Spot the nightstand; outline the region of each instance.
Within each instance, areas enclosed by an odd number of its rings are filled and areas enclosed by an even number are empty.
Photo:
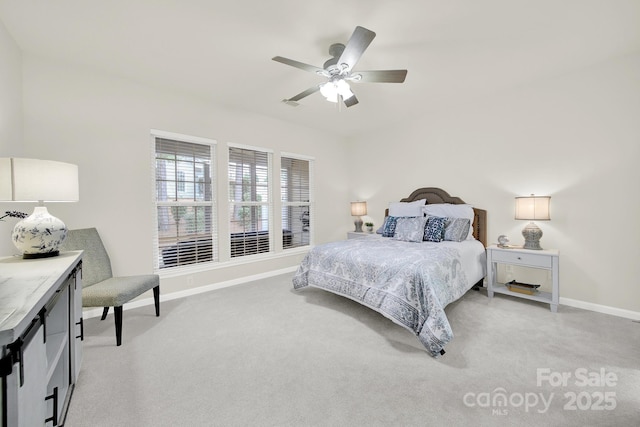
[[[493,297],[494,293],[504,294],[549,304],[552,312],[557,312],[559,297],[559,253],[558,249],[537,250],[515,249],[501,248],[496,245],[492,245],[487,248],[487,286],[489,299]],[[552,293],[541,291],[534,295],[530,295],[511,291],[504,285],[496,282],[497,264],[505,264],[524,267],[542,269],[550,271],[552,278]]]
[[[347,239],[363,238],[371,235],[373,233],[361,232],[357,232],[353,231],[355,232],[347,232]]]

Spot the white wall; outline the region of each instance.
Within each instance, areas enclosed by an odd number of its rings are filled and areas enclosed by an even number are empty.
[[[217,140],[219,149],[226,150],[226,141],[314,156],[316,163],[316,235],[319,242],[343,238],[345,229],[336,226],[345,220],[348,207],[348,194],[344,184],[346,178],[346,156],[342,145],[330,135],[267,118],[216,106],[206,100],[186,96],[172,91],[109,76],[100,72],[62,64],[29,55],[24,55],[24,89],[25,155],[79,164],[80,178],[80,203],[50,205],[48,211],[64,220],[69,228],[97,227],[110,254],[115,275],[148,273],[152,271],[153,195],[151,160],[152,152],[150,128],[209,138]],[[210,284],[297,265],[302,258],[299,254],[258,263],[163,279],[162,283],[163,293]],[[345,210],[336,209],[341,203]]]
[[[560,297],[640,312],[640,244],[640,200],[638,196],[640,148],[640,53],[562,75],[552,76],[475,103],[432,114],[423,114],[403,126],[355,138],[350,145],[350,158],[356,165],[350,177],[352,197],[368,200],[369,211],[376,224],[381,224],[387,203],[408,196],[415,188],[427,186],[440,187],[474,205],[488,210],[488,233],[490,242],[495,242],[498,235],[507,234],[513,244],[522,244],[521,230],[526,223],[514,220],[514,197],[527,194],[551,195],[551,221],[537,223],[544,232],[542,247],[560,249]]]
[[[22,95],[22,82],[21,51],[6,29],[4,25],[0,20],[0,157],[9,157],[20,156],[23,150]],[[11,241],[11,232],[17,220],[13,218],[6,218],[0,222],[0,254],[8,254],[14,249]],[[24,210],[24,205],[18,205],[10,203],[0,203],[0,217],[8,210]]]
[[[434,185],[489,211],[489,239],[506,233],[514,243],[520,243],[523,223],[513,220],[513,197],[530,193],[552,195],[552,221],[539,223],[544,232],[542,245],[561,250],[561,297],[640,312],[638,224],[640,204],[637,194],[640,130],[635,121],[640,115],[640,57],[639,53],[525,85],[483,101],[436,113],[420,113],[402,127],[360,136],[345,144],[328,134],[221,107],[207,101],[105,75],[101,73],[26,55],[20,77],[20,50],[0,26],[1,89],[9,96],[0,98],[0,155],[32,156],[71,162],[80,165],[81,203],[50,206],[50,211],[64,219],[71,228],[95,226],[102,232],[117,274],[145,273],[151,271],[151,194],[149,129],[153,128],[216,139],[222,145],[228,141],[316,156],[317,243],[340,239],[352,226],[348,211],[349,200],[368,199],[370,218],[379,226],[387,203],[406,196],[417,187]],[[253,264],[249,267],[231,267],[193,275],[162,280],[164,291],[183,289],[297,265],[300,255]],[[0,222],[0,253],[9,254],[9,226]],[[347,161],[356,165],[347,177]],[[24,132],[24,148],[19,144]]]
[[[12,153],[19,154],[21,150],[22,136],[22,69],[21,65],[22,57],[20,49],[6,29],[1,20],[0,23],[0,152],[8,155]]]

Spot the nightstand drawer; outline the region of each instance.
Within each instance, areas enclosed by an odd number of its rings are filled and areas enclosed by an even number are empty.
[[[510,252],[508,249],[499,251],[494,249],[492,252],[492,261],[500,263],[501,262],[517,265],[518,264],[528,266],[546,268],[552,268],[552,257],[545,255],[540,255],[532,253],[525,253],[517,251]]]

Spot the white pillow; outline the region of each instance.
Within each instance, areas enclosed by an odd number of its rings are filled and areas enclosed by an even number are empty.
[[[421,242],[424,240],[425,226],[427,218],[423,216],[417,217],[401,217],[397,219],[396,227],[394,237],[394,239],[412,242]]]
[[[414,217],[423,216],[422,209],[425,205],[427,199],[423,199],[412,202],[391,202],[389,205],[389,216],[400,217]]]
[[[450,218],[466,218],[470,220],[470,225],[468,234],[465,240],[473,240],[473,223],[475,215],[472,206],[467,204],[450,204],[447,203],[443,204],[428,204],[422,207],[423,213],[429,216],[445,217]]]

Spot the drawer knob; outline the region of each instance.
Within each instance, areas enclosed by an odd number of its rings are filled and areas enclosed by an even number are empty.
[[[519,260],[521,260],[521,257],[519,256],[516,258]]]

